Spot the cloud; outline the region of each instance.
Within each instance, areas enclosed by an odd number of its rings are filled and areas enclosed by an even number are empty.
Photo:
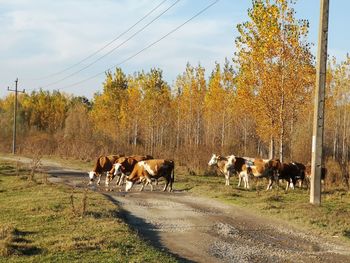
[[[100,1],[94,0],[89,1],[75,0],[49,1],[0,0],[0,26],[2,30],[0,37],[0,69],[2,73],[0,79],[2,84],[11,85],[16,77],[20,77],[20,84],[28,89],[35,88],[45,85],[48,81],[39,81],[34,79],[54,73],[72,65],[83,58],[92,53],[129,27],[160,2],[148,0],[126,0],[120,1],[104,0]],[[181,74],[178,69],[183,69],[188,61],[194,64],[200,62],[204,65],[214,65],[214,61],[221,59],[233,53],[233,41],[232,30],[234,26],[233,22],[219,15],[214,15],[209,11],[192,21],[176,32],[153,47],[121,66],[129,73],[156,66],[164,69],[166,79],[171,82],[177,74]],[[95,65],[61,84],[48,89],[59,88],[73,82],[81,80],[104,70],[128,57],[164,35],[172,29],[179,25],[211,1],[183,1],[142,33],[121,47],[115,52]],[[75,93],[85,92],[91,94],[101,87],[104,75],[69,90]],[[168,1],[157,14],[174,1]],[[123,40],[115,43],[114,47],[128,37],[124,36]],[[5,94],[0,89],[0,98]]]

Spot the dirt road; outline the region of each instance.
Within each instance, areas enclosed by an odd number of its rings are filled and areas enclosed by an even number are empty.
[[[94,190],[99,191],[122,208],[122,215],[127,223],[129,224],[154,246],[163,249],[172,254],[181,262],[328,262],[350,262],[350,248],[346,246],[298,230],[290,226],[285,222],[268,219],[231,205],[226,205],[217,201],[192,195],[186,192],[178,190],[172,193],[164,193],[159,191],[162,186],[158,186],[156,191],[151,192],[147,188],[145,192],[138,192],[138,186],[134,187],[132,192],[119,192],[123,189],[115,189],[111,192],[106,192],[104,187],[91,186]],[[88,180],[87,174],[80,171],[71,171],[57,167],[51,166],[44,167],[50,175],[53,182],[65,183],[77,187],[85,187]]]
[[[236,207],[225,205],[216,201],[204,198],[192,196],[187,193],[179,192],[172,193],[152,192],[134,192],[130,193],[113,193],[109,195],[124,209],[124,216],[127,222],[140,232],[140,234],[157,246],[166,249],[183,261],[192,262],[350,262],[350,252],[348,248],[333,244],[321,239],[299,231],[288,226],[284,223],[265,219]]]

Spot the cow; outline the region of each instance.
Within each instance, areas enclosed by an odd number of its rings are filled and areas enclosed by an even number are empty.
[[[267,187],[267,191],[268,190],[272,189],[273,182],[275,181],[284,180],[287,182],[285,190],[287,191],[289,187],[293,189],[296,184],[297,180],[302,180],[304,176],[304,169],[302,164],[293,162],[289,163],[283,163],[279,161],[281,160],[276,159],[275,162],[276,162],[277,172],[277,176],[271,177],[270,178],[269,183]]]
[[[301,188],[306,178],[305,179],[305,174],[306,166],[304,164],[297,162],[292,162],[291,164],[297,167],[298,171],[299,171],[295,176],[295,180],[296,182],[299,181],[299,187]]]
[[[245,163],[245,161],[243,158],[232,155],[225,157],[224,157],[220,155],[212,154],[212,156],[208,163],[209,166],[216,166],[219,170],[225,177],[225,185],[230,185],[230,178],[233,174],[238,173],[241,171],[242,167]]]
[[[121,185],[123,182],[126,175],[126,174],[130,174],[133,170],[137,162],[145,160],[153,159],[154,158],[150,155],[133,155],[131,156],[118,158],[114,163],[113,166],[107,173],[105,184],[107,186],[109,186],[110,182],[114,179],[115,176],[118,176],[117,185]]]
[[[311,182],[311,165],[309,162],[306,166],[305,171],[305,177],[307,182],[307,186],[308,188]],[[324,181],[327,174],[327,168],[323,167],[321,169],[321,184],[324,185]]]
[[[265,159],[253,158],[246,158],[248,159],[244,165],[243,165],[240,173],[239,174],[239,179],[238,186],[239,188],[242,180],[243,178],[244,188],[250,189],[249,182],[249,177],[260,178],[267,178],[271,181],[276,176],[278,165],[279,163],[274,160]]]
[[[164,186],[163,191],[166,191],[169,185],[169,192],[173,191],[172,190],[172,186],[174,181],[174,170],[175,166],[173,160],[157,159],[147,160],[138,162],[135,166],[132,172],[126,179],[126,184],[125,191],[129,191],[135,183],[140,182],[142,183],[141,192],[143,190],[145,185],[149,183],[151,187],[151,191],[153,191],[152,179],[157,179],[161,177],[164,177],[166,181],[165,188]]]
[[[116,160],[122,156],[125,156],[122,154],[120,154],[118,155],[100,156],[96,161],[94,167],[92,171],[88,172],[89,177],[90,179],[89,184],[93,184],[92,183],[95,177],[98,177],[97,183],[99,186],[101,178],[101,177],[104,172],[107,172],[111,170],[113,165]]]

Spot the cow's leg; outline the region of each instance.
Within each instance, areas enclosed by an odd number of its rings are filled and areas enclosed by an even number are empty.
[[[148,182],[146,178],[142,178],[144,179],[141,179],[141,185],[142,183],[140,190],[141,191],[143,191],[144,187],[148,184]]]
[[[97,174],[98,179],[97,184],[98,185],[100,185],[100,181],[101,181],[102,174]]]
[[[247,174],[245,178],[245,188],[248,189],[250,188],[249,183],[249,175]]]
[[[291,178],[290,181],[290,189],[291,187],[294,191],[296,184],[296,179],[295,178]]]
[[[226,186],[230,185],[229,181],[230,177],[230,173],[228,172],[226,172],[225,175],[225,185],[228,185]]]
[[[120,176],[119,182],[118,185],[122,185],[124,182],[126,176],[123,172]]]
[[[108,187],[109,185],[109,172],[107,172],[105,180],[105,186]]]
[[[241,182],[243,175],[244,172],[243,171],[239,173],[239,181],[237,187],[240,187]]]
[[[120,185],[120,181],[121,175],[117,175],[116,184],[116,185]]]
[[[153,187],[152,180],[148,178],[147,179],[147,180],[151,187],[151,191],[153,191]]]
[[[165,179],[166,181],[165,185],[163,189],[163,192],[166,191],[167,188],[169,184],[169,181],[171,181],[171,179],[169,180],[170,179],[166,177]],[[170,188],[171,188],[171,187],[170,186]]]
[[[288,180],[286,180],[286,187],[285,191],[289,191],[288,190],[290,184],[290,181]],[[290,180],[291,180],[291,179],[290,178]]]
[[[272,189],[273,179],[269,178],[269,182],[266,190],[268,190]]]
[[[151,191],[153,191],[153,186],[151,178],[150,179],[147,175],[142,181],[143,181],[143,185],[142,190],[139,191],[142,191],[144,187],[144,186],[149,184],[151,187]]]

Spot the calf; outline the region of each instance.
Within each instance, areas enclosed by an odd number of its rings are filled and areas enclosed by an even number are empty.
[[[155,159],[147,160],[138,162],[135,166],[131,174],[127,177],[126,182],[126,186],[125,191],[129,191],[136,182],[142,182],[141,192],[146,184],[150,184],[151,188],[151,191],[153,191],[152,179],[157,179],[161,177],[165,178],[166,183],[163,191],[167,191],[166,190],[169,184],[169,192],[172,191],[172,185],[174,181],[174,160]]]

